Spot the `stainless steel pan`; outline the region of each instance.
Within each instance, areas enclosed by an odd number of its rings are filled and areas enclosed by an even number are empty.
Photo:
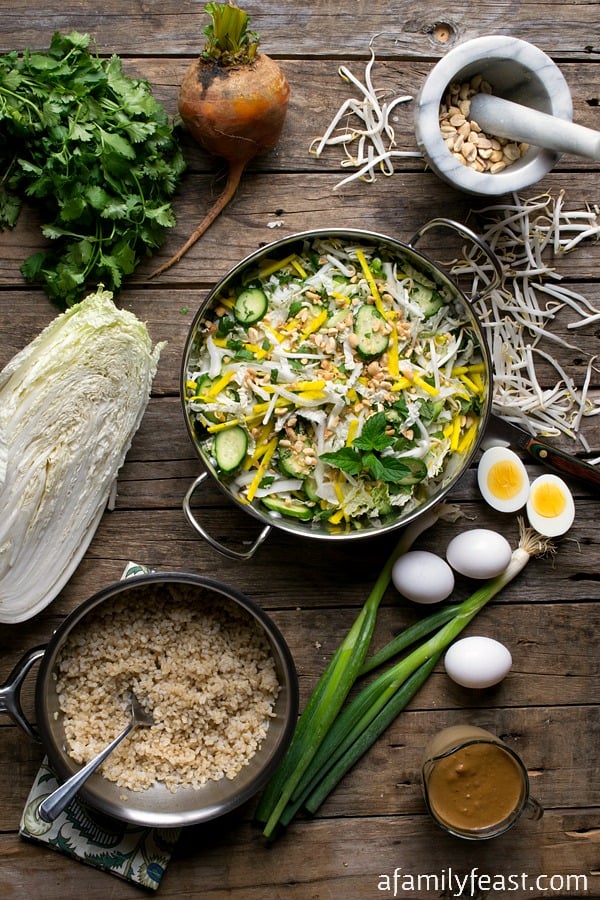
[[[264,247],[241,261],[215,286],[196,315],[189,332],[183,355],[181,373],[181,393],[184,417],[192,443],[206,468],[189,487],[183,502],[184,512],[190,524],[207,542],[225,556],[242,559],[250,558],[267,537],[273,527],[304,538],[332,540],[359,540],[400,528],[438,502],[450,491],[468,468],[478,449],[490,412],[492,396],[492,369],[488,347],[478,320],[469,300],[441,267],[413,245],[431,228],[447,227],[476,245],[493,265],[494,279],[487,289],[491,290],[501,279],[500,264],[492,250],[465,226],[448,219],[434,219],[421,228],[408,244],[390,237],[362,230],[336,229],[308,231],[288,237]],[[240,502],[219,475],[196,430],[186,402],[186,386],[191,356],[198,331],[212,306],[216,304],[231,284],[254,270],[263,258],[283,258],[306,241],[318,238],[335,239],[364,246],[384,248],[403,258],[450,294],[465,310],[474,339],[479,343],[486,368],[485,379],[487,387],[482,409],[477,438],[469,451],[458,460],[451,460],[439,482],[421,505],[410,511],[395,511],[375,524],[357,529],[332,529],[326,522],[308,523],[282,516],[273,517],[255,501],[251,504]],[[258,537],[252,539],[247,549],[235,549],[218,541],[198,519],[193,508],[194,498],[205,481],[212,478],[228,497],[262,526]]]
[[[167,828],[199,823],[227,813],[245,802],[263,787],[287,748],[296,723],[298,707],[298,682],[292,656],[281,633],[264,611],[244,595],[208,578],[184,573],[159,573],[135,576],[108,586],[83,603],[65,619],[52,636],[47,646],[37,647],[26,654],[0,689],[0,712],[6,712],[30,737],[41,741],[54,771],[60,780],[65,780],[79,768],[65,750],[65,735],[54,680],[57,657],[67,638],[83,619],[100,605],[117,596],[131,596],[153,584],[179,585],[209,595],[215,604],[233,602],[247,612],[261,627],[270,643],[281,687],[266,737],[257,753],[235,778],[207,782],[201,789],[181,788],[173,793],[159,783],[141,792],[127,791],[128,799],[122,800],[123,789],[95,772],[80,790],[79,798],[93,809],[131,824]],[[20,700],[21,687],[30,669],[39,661],[35,695],[36,728],[24,716]]]

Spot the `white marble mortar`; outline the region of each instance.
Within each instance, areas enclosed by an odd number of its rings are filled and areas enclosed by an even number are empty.
[[[540,49],[520,39],[501,35],[489,35],[459,44],[447,53],[434,67],[425,81],[418,97],[415,109],[415,129],[417,142],[431,169],[441,178],[455,187],[470,194],[494,196],[520,190],[535,183],[551,170],[561,156],[559,152],[531,146],[521,158],[498,174],[480,173],[468,168],[454,158],[444,143],[439,126],[439,112],[441,103],[451,82],[464,83],[477,74],[490,84],[495,95],[568,121],[573,119],[573,106],[569,88],[557,65]]]

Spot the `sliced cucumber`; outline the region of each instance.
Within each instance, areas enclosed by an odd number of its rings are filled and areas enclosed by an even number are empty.
[[[233,472],[242,462],[246,456],[248,445],[248,436],[246,431],[240,426],[236,425],[217,433],[214,439],[214,453],[217,464],[220,470],[225,473]]]
[[[305,478],[312,470],[314,466],[308,465],[302,452],[297,452],[291,447],[283,447],[279,444],[278,451],[278,465],[283,474],[287,475],[294,478]]]
[[[357,353],[366,361],[378,358],[386,351],[389,341],[388,334],[384,331],[385,320],[374,305],[362,305],[357,312],[354,324],[354,330],[358,338]]]
[[[313,502],[318,503],[320,499],[317,492],[317,482],[315,478],[311,476],[305,478],[303,485],[304,491],[308,499]]]
[[[314,514],[313,509],[301,501],[293,499],[285,501],[279,498],[266,496],[262,498],[262,502],[269,510],[280,513],[282,515],[291,517],[306,521],[312,519]]]
[[[265,315],[268,305],[267,297],[262,289],[258,287],[248,287],[240,292],[236,299],[233,310],[236,319],[239,323],[247,325],[252,324],[258,321]]]
[[[410,293],[411,299],[417,302],[423,311],[425,319],[429,318],[437,312],[444,304],[444,300],[441,294],[433,288],[421,284],[415,283]]]

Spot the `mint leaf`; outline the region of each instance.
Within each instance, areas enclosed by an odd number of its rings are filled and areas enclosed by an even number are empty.
[[[427,474],[426,465],[420,460],[411,458],[402,460],[392,456],[380,457],[368,452],[363,458],[363,464],[375,479],[390,483],[403,485],[417,483],[423,480]]]
[[[370,451],[371,450],[383,450],[392,443],[393,437],[386,434],[387,422],[384,412],[378,412],[366,419],[360,435],[353,442],[353,447],[360,450]]]
[[[325,453],[320,455],[320,460],[344,471],[349,474],[358,475],[363,469],[362,455],[350,447],[344,447],[336,451]]]

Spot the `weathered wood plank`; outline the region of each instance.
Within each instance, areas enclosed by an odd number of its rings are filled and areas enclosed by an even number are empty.
[[[485,34],[513,34],[534,43],[547,52],[561,58],[587,59],[598,50],[598,39],[593,27],[596,17],[593,3],[547,1],[541,5],[531,1],[502,0],[492,5],[470,1],[449,12],[442,4],[424,5],[411,0],[390,15],[389,5],[382,0],[367,3],[362,0],[347,8],[327,0],[320,0],[305,6],[268,0],[245,4],[253,27],[261,34],[264,51],[276,56],[321,56],[365,54],[369,39],[375,34],[389,34],[388,42],[394,53],[408,57],[438,57],[455,43]],[[101,52],[129,55],[193,55],[198,51],[206,19],[201,8],[191,3],[183,7],[174,0],[164,3],[153,0],[125,8],[116,0],[103,4],[102,12],[89,0],[80,0],[67,10],[58,0],[53,0],[44,6],[44,26],[41,30],[36,11],[20,0],[3,11],[2,44],[7,48],[31,46],[43,49],[54,30],[68,31],[74,28],[93,34]],[[447,23],[450,39],[441,42],[436,37],[437,23]],[[333,35],[329,41],[323,35]]]
[[[374,83],[385,92],[416,94],[437,59],[458,42],[485,33],[512,34],[536,44],[558,62],[572,91],[575,121],[600,130],[598,87],[598,6],[592,2],[470,2],[459,7],[358,0],[351,5],[320,0],[307,4],[252,0],[246,8],[262,38],[262,49],[279,59],[293,88],[288,118],[276,150],[253,161],[232,204],[180,264],[161,278],[148,281],[149,272],[179,246],[223,185],[223,166],[180,134],[189,169],[175,204],[178,223],[159,254],[143,263],[117,300],[147,322],[154,341],[166,340],[150,404],[119,476],[115,510],[106,514],[77,572],[51,606],[29,623],[0,627],[0,682],[25,650],[48,641],[53,631],[82,600],[119,577],[127,560],[214,576],[249,595],[269,611],[288,640],[298,668],[302,704],[360,608],[397,537],[397,533],[351,545],[299,539],[275,529],[250,563],[226,561],[192,531],[181,509],[182,496],[203,467],[186,432],[179,395],[181,357],[193,316],[216,281],[253,249],[299,230],[335,226],[365,228],[408,241],[429,218],[443,213],[482,231],[485,201],[457,193],[426,170],[423,159],[400,160],[395,176],[334,190],[345,174],[335,147],[316,158],[308,150],[351,91],[337,73],[342,62],[361,78],[376,32]],[[314,820],[299,820],[276,846],[266,848],[250,821],[251,805],[228,819],[186,831],[159,892],[165,899],[201,895],[212,900],[263,900],[265,896],[299,900],[365,900],[390,894],[380,880],[398,870],[407,875],[488,873],[559,876],[586,875],[588,883],[552,883],[552,896],[600,897],[598,723],[600,596],[597,497],[573,482],[578,517],[554,559],[535,560],[471,624],[467,633],[484,633],[508,644],[514,659],[511,673],[500,686],[477,693],[449,681],[441,663],[413,702],[332,795]],[[548,808],[540,823],[524,822],[501,840],[474,845],[446,837],[426,816],[419,786],[420,751],[433,731],[460,718],[492,728],[522,753],[531,773],[534,791]],[[46,3],[43,12],[20,0],[2,15],[0,51],[48,46],[53,30],[91,32],[101,54],[120,53],[127,73],[147,79],[170,116],[176,116],[177,90],[189,61],[200,51],[206,19],[202,4],[147,0],[126,6],[119,0],[106,0],[101,11],[88,0]],[[10,900],[43,897],[135,898],[140,890],[17,838],[18,819],[43,752],[4,716],[0,724],[0,780],[5,794],[0,814],[0,893]],[[41,291],[22,281],[20,261],[43,246],[39,213],[27,208],[14,231],[0,234],[0,368],[58,313]],[[598,205],[598,163],[565,155],[551,174],[524,195],[564,192],[567,209]],[[237,546],[257,533],[257,521],[235,508],[211,480],[194,498],[194,510],[220,539]],[[564,310],[551,330],[573,346],[556,345],[556,359],[578,386],[584,382],[588,357],[598,354],[599,322],[580,331],[567,328],[575,314]],[[600,246],[593,240],[553,263],[565,281],[600,309]],[[495,513],[481,503],[473,467],[449,495],[467,516],[458,527],[491,527],[516,542],[517,519]],[[374,645],[378,646],[423,613],[388,590],[382,604]],[[459,241],[436,231],[418,246],[444,265],[455,256]],[[413,102],[397,107],[394,122],[399,147],[414,150]],[[419,539],[419,546],[442,553],[458,526],[441,523]],[[542,900],[549,883],[525,881],[509,893],[496,885],[494,896]],[[450,886],[430,881],[401,891],[408,900],[450,895]],[[583,430],[595,456],[600,454],[600,417],[586,420]],[[23,689],[24,709],[34,718],[34,672]],[[455,599],[469,595],[474,585],[458,578]],[[539,372],[544,386],[555,383],[556,372],[544,365]],[[562,437],[558,445],[581,454],[582,446]],[[600,378],[594,368],[589,390],[599,396]],[[449,40],[440,42],[436,24],[448,24]]]
[[[600,889],[597,867],[597,819],[593,810],[575,813],[560,809],[548,812],[538,823],[523,822],[500,840],[479,844],[475,858],[472,845],[446,836],[422,814],[300,822],[274,847],[265,847],[257,830],[236,820],[186,831],[161,885],[160,897],[202,896],[217,900],[264,900],[265,896],[301,899],[337,900],[341,896],[370,900],[374,896],[392,896],[394,871],[404,880],[396,884],[397,895],[412,900],[422,900],[427,896],[443,896],[447,889],[458,890],[457,878],[461,881],[486,875],[504,895],[519,900],[540,900],[546,895],[554,875],[552,896],[576,899],[597,896]],[[85,881],[85,896],[91,900],[133,900],[141,895],[139,889],[90,868],[76,864],[52,850],[23,841],[11,834],[0,836],[0,886],[6,900],[22,900],[39,895],[52,900],[78,896]],[[429,837],[426,861],[419,855],[424,833]],[[535,852],[529,848],[535,840]]]
[[[596,750],[600,736],[600,722],[590,721],[588,706],[549,706],[466,708],[462,706],[437,708],[435,691],[430,689],[426,707],[406,709],[371,749],[342,780],[317,813],[318,818],[338,818],[344,820],[356,816],[407,815],[423,811],[420,777],[424,749],[431,734],[448,725],[464,722],[486,728],[499,736],[521,755],[531,775],[533,793],[546,809],[561,808],[576,809],[600,805],[600,787],[598,783]],[[4,748],[0,772],[4,772],[6,785],[10,784],[9,771],[18,771],[19,779],[14,778],[1,814],[4,824],[0,828],[13,829],[27,796],[23,794],[23,784],[34,780],[41,758],[37,745],[23,746],[29,739],[12,728],[0,728],[0,735]],[[566,734],[578,734],[578,739],[567,754],[564,738]]]

